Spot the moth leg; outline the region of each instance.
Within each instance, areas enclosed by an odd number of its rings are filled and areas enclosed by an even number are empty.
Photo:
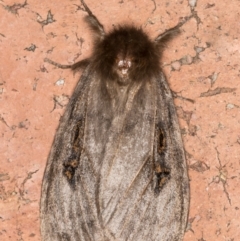
[[[45,58],[44,61],[45,62],[49,63],[59,68],[65,69],[72,68],[72,65],[63,65],[53,61],[47,58]]]
[[[70,65],[64,65],[51,60],[52,59],[46,58],[45,57],[44,62],[45,62],[49,63],[59,68],[63,69],[67,69],[71,68],[73,70],[82,69],[88,66],[86,65],[89,65],[90,61],[90,59],[84,59],[74,64]]]
[[[155,194],[160,194],[159,193],[170,178],[170,168],[167,167],[165,161],[165,155],[167,146],[166,136],[163,130],[163,129],[158,126],[156,126],[155,134],[154,151],[154,170],[156,178],[155,177],[156,182],[154,190],[155,192]]]
[[[83,147],[84,126],[84,125],[82,120],[81,120],[77,122],[73,128],[72,132],[71,143],[69,150],[68,155],[69,156],[63,164],[63,173],[66,177],[70,184],[72,184],[74,187],[74,176],[75,172],[79,165],[80,158]]]

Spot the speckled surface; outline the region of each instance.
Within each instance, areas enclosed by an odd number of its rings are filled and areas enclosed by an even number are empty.
[[[195,17],[182,27],[182,34],[171,41],[164,52],[162,60],[163,68],[171,88],[175,94],[175,102],[179,118],[188,164],[191,189],[191,197],[188,229],[183,241],[238,241],[240,236],[239,184],[240,174],[240,93],[239,89],[240,81],[240,40],[240,3],[236,0],[229,2],[221,0],[186,1],[128,0],[101,1],[86,0],[88,5],[107,30],[120,23],[132,23],[143,28],[152,37],[177,24],[180,18],[194,13]],[[59,69],[43,61],[46,57],[63,64],[71,64],[89,55],[92,47],[91,35],[83,19],[85,13],[79,9],[80,1],[75,0],[65,1],[40,1],[32,0],[24,1],[0,0],[0,7],[0,133],[1,137],[0,146],[1,163],[0,168],[0,240],[33,240],[40,241],[39,222],[39,206],[41,183],[48,153],[61,115],[80,74],[73,75],[70,70]]]

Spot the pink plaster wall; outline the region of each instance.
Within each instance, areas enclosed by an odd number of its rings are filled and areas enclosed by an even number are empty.
[[[168,79],[171,88],[176,94],[175,102],[177,109],[188,163],[191,188],[191,198],[188,230],[183,241],[240,241],[240,191],[239,187],[240,177],[240,89],[240,53],[240,2],[236,0],[229,1],[219,0],[181,0],[177,1],[159,0],[85,0],[90,8],[108,30],[114,25],[122,23],[133,23],[141,26],[153,37],[178,23],[179,18],[189,15],[195,10],[195,18],[191,19],[182,29],[182,34],[174,39],[165,50],[162,61],[163,69]],[[71,64],[89,55],[92,47],[91,36],[83,19],[85,13],[77,9],[81,2],[77,0],[47,1],[28,0],[25,5],[23,0],[0,0],[0,161],[0,240],[40,241],[39,222],[39,204],[41,183],[48,153],[61,115],[75,85],[79,78],[79,74],[73,75],[72,71],[59,69],[42,61],[47,57],[60,63]],[[50,9],[53,16],[53,22],[43,26]]]

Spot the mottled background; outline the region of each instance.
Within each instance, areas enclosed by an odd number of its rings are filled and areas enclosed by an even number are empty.
[[[181,17],[193,14],[194,18],[182,27],[182,34],[171,41],[164,52],[162,60],[162,66],[175,97],[175,102],[181,127],[189,171],[191,190],[191,198],[188,228],[184,241],[240,241],[240,191],[239,187],[240,171],[239,165],[240,157],[239,151],[240,147],[240,66],[239,62],[240,40],[240,1],[208,0],[176,0],[172,1],[166,0],[85,0],[90,8],[108,30],[121,23],[132,23],[143,28],[153,38],[163,31],[176,25]],[[46,57],[63,64],[71,64],[90,55],[92,46],[91,35],[82,18],[87,14],[80,10],[80,0],[45,1],[29,0],[0,0],[0,151],[0,240],[40,241],[39,222],[39,206],[41,183],[46,161],[58,123],[75,85],[81,73],[74,74],[69,70],[58,69],[42,60]]]

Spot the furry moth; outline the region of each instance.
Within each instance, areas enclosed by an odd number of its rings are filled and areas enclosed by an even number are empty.
[[[164,45],[190,17],[186,18],[175,27],[158,36],[155,40],[151,40],[141,29],[131,26],[122,26],[115,28],[110,33],[105,33],[104,28],[85,3],[81,0],[83,10],[88,13],[85,19],[95,36],[93,53],[91,57],[70,66],[74,69],[83,68],[85,69],[76,87],[59,125],[48,159],[43,180],[41,198],[41,233],[43,241],[182,241],[188,216],[189,196],[189,183],[182,140],[171,92],[160,67],[159,61]],[[45,60],[53,64],[58,65],[50,60]]]

